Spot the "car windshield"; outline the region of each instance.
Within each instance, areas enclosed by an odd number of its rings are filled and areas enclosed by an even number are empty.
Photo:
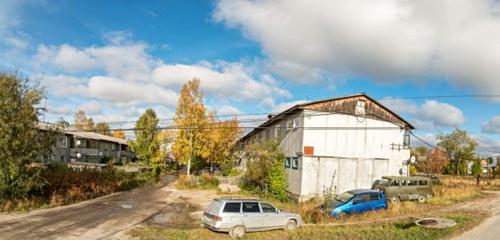
[[[389,185],[389,181],[385,179],[379,179],[381,180],[376,180],[374,183],[375,186],[378,185],[384,186]]]
[[[345,192],[339,195],[335,198],[336,200],[342,202],[346,202],[350,200],[354,195],[353,193],[349,192]]]

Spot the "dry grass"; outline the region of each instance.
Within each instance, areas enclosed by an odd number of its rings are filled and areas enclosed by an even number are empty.
[[[465,177],[443,176],[441,179],[441,184],[433,187],[434,196],[426,203],[420,203],[413,201],[404,201],[399,204],[389,204],[388,209],[386,210],[375,211],[351,216],[347,221],[349,223],[376,221],[382,219],[394,218],[433,214],[438,209],[454,204],[472,200],[485,196],[481,192],[481,188],[476,187],[475,179],[471,177]],[[322,199],[316,198],[305,202],[297,203],[292,201],[288,202],[281,202],[271,199],[265,199],[280,209],[300,214],[306,223],[340,223],[326,214],[322,214],[319,209],[323,202]],[[238,195],[250,197],[255,197],[255,195],[247,191],[243,191],[238,193],[227,193],[219,192],[219,194],[228,195]],[[482,189],[485,186],[495,186],[496,182],[500,183],[500,179],[496,179],[488,184],[486,181],[482,181]]]
[[[0,211],[26,211],[37,208],[42,208],[60,206],[87,200],[119,191],[129,190],[149,182],[154,182],[153,178],[147,172],[143,173],[128,173],[111,168],[107,168],[102,170],[90,169],[83,169],[75,170],[63,165],[54,165],[43,169],[41,172],[41,176],[46,182],[42,189],[30,192],[30,195],[22,199],[7,199],[0,202]]]
[[[457,226],[445,229],[426,229],[415,226],[413,218],[406,218],[394,222],[390,222],[361,225],[323,226],[309,226],[301,227],[295,231],[284,231],[280,230],[250,233],[246,234],[243,239],[251,239],[268,240],[291,239],[354,239],[358,240],[371,239],[389,240],[394,239],[444,239],[470,229],[478,224],[485,217],[481,215],[466,213],[457,213],[453,214],[440,215],[437,217],[443,217],[455,220],[457,222]],[[128,232],[129,235],[137,239],[179,239],[214,240],[231,239],[228,234],[222,233],[216,233],[203,228],[187,229],[169,229],[153,227],[146,227],[144,228],[135,228]]]

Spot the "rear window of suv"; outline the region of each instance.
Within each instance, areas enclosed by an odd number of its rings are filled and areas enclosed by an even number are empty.
[[[259,213],[260,211],[259,204],[256,202],[243,202],[243,209],[242,207],[243,212],[250,213]]]
[[[238,213],[240,212],[241,204],[240,202],[227,202],[224,207],[223,212],[226,213]]]

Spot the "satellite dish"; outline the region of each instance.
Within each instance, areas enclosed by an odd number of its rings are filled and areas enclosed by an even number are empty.
[[[403,166],[401,169],[401,173],[402,175],[406,175],[408,172],[408,167],[407,166]]]
[[[77,158],[81,158],[81,153],[77,153],[76,156]]]
[[[416,158],[413,154],[413,156],[411,156],[410,161],[411,164],[415,164],[416,162]]]
[[[78,147],[81,143],[81,141],[79,140],[78,141],[77,139],[76,144]]]

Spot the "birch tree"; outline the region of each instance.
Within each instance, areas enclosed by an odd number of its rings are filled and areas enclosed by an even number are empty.
[[[192,162],[197,158],[200,158],[205,155],[203,145],[206,141],[205,136],[205,128],[207,124],[206,113],[206,109],[203,102],[203,94],[200,89],[200,82],[198,79],[194,79],[184,84],[179,95],[178,103],[174,120],[174,124],[178,128],[173,146],[173,153],[176,160],[187,165],[187,175],[190,175]]]

